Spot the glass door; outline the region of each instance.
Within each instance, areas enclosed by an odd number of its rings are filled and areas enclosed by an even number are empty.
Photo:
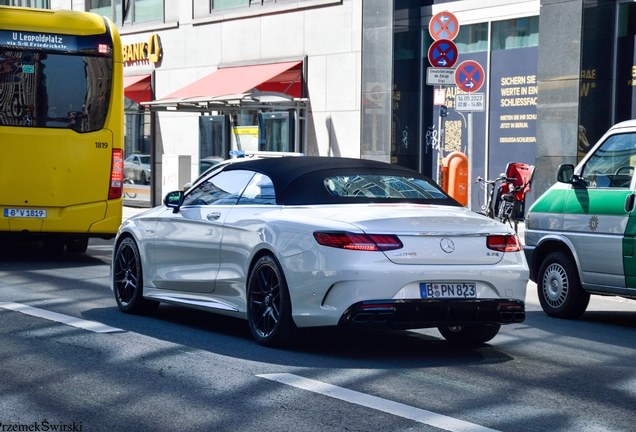
[[[290,121],[289,112],[264,112],[258,114],[258,133],[259,151],[291,152],[295,150],[291,146],[292,128]]]
[[[227,118],[223,115],[218,115],[214,116],[199,116],[199,174],[223,160],[229,158],[229,139],[227,123]]]

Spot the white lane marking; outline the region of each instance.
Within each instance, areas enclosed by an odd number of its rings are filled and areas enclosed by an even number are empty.
[[[443,415],[395,402],[310,379],[286,373],[278,374],[261,374],[256,376],[301,389],[313,392],[380,411],[405,418],[449,431],[474,432],[496,432],[498,431]]]
[[[41,309],[18,303],[7,302],[5,303],[0,303],[0,308],[20,312],[29,315],[42,318],[98,333],[103,333],[124,332],[125,330],[105,325],[98,322],[81,319]]]

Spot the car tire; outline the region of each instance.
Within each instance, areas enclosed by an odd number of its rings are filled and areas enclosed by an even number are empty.
[[[579,318],[585,311],[590,301],[590,294],[582,289],[577,268],[572,259],[567,255],[561,252],[552,252],[544,259],[539,270],[537,282],[539,301],[546,314],[553,317],[569,319]]]
[[[158,308],[159,302],[152,300],[145,299],[143,296],[143,276],[141,260],[138,248],[134,240],[130,237],[126,237],[118,244],[113,263],[113,289],[117,304],[119,308],[122,312],[133,314],[149,314]]]
[[[287,285],[281,269],[274,257],[267,255],[258,259],[250,273],[247,286],[247,314],[250,331],[257,342],[263,346],[274,347],[283,347],[291,345],[299,332],[292,318],[292,306]]]
[[[474,324],[476,325],[462,326],[438,327],[438,329],[442,336],[448,341],[453,343],[474,344],[479,344],[487,342],[493,339],[498,333],[501,326],[498,324]]]
[[[142,185],[146,185],[147,183],[147,177],[145,172],[143,171],[142,170],[140,177],[141,178],[140,182]]]

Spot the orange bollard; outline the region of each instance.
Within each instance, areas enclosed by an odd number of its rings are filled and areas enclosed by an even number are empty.
[[[464,206],[468,206],[468,159],[466,155],[460,152],[451,152],[444,158],[442,170],[444,172],[444,176],[442,184],[442,188],[452,197]]]

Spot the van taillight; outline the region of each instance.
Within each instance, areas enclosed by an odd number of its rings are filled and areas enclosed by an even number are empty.
[[[114,149],[112,156],[111,172],[108,199],[116,199],[121,198],[123,191],[123,149]]]

